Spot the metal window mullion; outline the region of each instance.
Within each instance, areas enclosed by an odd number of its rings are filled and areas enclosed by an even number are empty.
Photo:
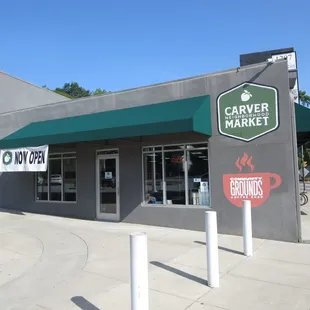
[[[191,142],[175,144],[169,144],[157,145],[153,145],[143,146],[142,148],[142,152],[145,153],[150,152],[154,152],[152,151],[145,151],[145,149],[156,148],[172,147],[177,146],[182,146],[186,148],[186,146],[191,145],[205,144],[205,147],[200,147],[203,148],[208,147],[208,141],[202,141],[198,142]],[[160,150],[156,150],[155,152],[160,152]],[[195,149],[197,148],[192,148]],[[175,150],[174,148],[173,150]]]
[[[185,148],[184,150],[184,160],[185,158],[184,165],[184,169],[185,185],[185,205],[189,205],[188,188],[188,169],[187,152]]]
[[[61,179],[62,183],[61,188],[61,200],[63,203],[64,199],[64,165],[63,163],[64,159],[63,157],[59,160],[61,160]]]
[[[142,182],[143,180],[142,185],[142,202],[144,203],[146,199],[144,198],[146,197],[145,194],[146,196],[145,189],[145,162],[146,158],[142,152]]]
[[[153,182],[153,188],[154,192],[157,192],[157,182],[156,165],[156,155],[153,147],[153,151],[154,151],[152,155],[152,166]]]
[[[167,198],[166,185],[165,166],[165,158],[164,151],[162,148],[162,173],[163,189],[163,204],[167,204]]]
[[[211,207],[211,185],[210,170],[210,164],[209,157],[210,159],[209,154],[209,148],[207,152],[208,164],[208,185],[209,201],[209,207]]]
[[[38,177],[38,173],[36,171],[34,174],[35,180],[34,178],[35,192],[35,201],[37,201],[38,193],[38,188],[37,190],[38,185],[37,181]]]
[[[49,158],[48,162],[48,166],[47,181],[47,186],[48,184],[47,188],[48,192],[47,198],[47,201],[50,201],[50,165],[51,167],[50,163],[51,161]]]
[[[77,202],[77,190],[78,192],[77,188],[78,188],[77,184],[78,186],[77,181],[77,158],[73,158],[75,159],[75,187],[76,191],[75,202]]]

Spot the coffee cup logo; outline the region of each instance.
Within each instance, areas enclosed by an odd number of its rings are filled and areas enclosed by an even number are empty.
[[[278,174],[267,172],[259,173],[261,172],[253,172],[255,167],[252,163],[252,155],[250,158],[246,152],[241,159],[240,156],[235,163],[236,167],[240,170],[238,174],[227,174],[223,175],[223,186],[225,197],[233,204],[238,207],[242,207],[242,200],[250,200],[252,204],[252,207],[257,207],[267,201],[270,195],[271,191],[281,185],[281,178]],[[245,168],[246,167],[252,172],[245,173],[241,173]]]

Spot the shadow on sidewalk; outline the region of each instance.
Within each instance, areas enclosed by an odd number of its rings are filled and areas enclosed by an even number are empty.
[[[84,310],[101,310],[98,308],[94,305],[85,299],[84,297],[80,296],[76,296],[71,298],[71,301],[81,309]]]
[[[5,209],[0,208],[0,213],[6,213],[18,215],[26,215],[22,212],[17,210]]]
[[[243,255],[245,254],[240,251],[235,250],[220,246],[218,246],[218,249],[221,250],[235,254],[242,255]],[[202,245],[206,245],[206,243],[204,242],[198,241],[194,241],[194,243]]]
[[[176,274],[183,277],[198,283],[200,284],[207,285],[207,281],[206,280],[190,274],[183,271],[170,266],[164,264],[157,261],[151,261],[150,264]]]

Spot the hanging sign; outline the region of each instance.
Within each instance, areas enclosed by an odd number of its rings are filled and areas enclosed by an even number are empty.
[[[105,175],[105,179],[112,179],[113,177],[112,172],[107,172],[106,170]]]
[[[217,100],[218,128],[221,135],[237,139],[248,142],[253,140],[277,129],[279,125],[278,102],[278,94],[276,88],[269,86],[261,85],[250,83],[244,83],[234,88],[226,91],[219,96]]]
[[[0,150],[0,172],[15,172],[28,171],[32,172],[39,171],[47,171],[48,153],[48,144],[43,146],[35,147],[27,147],[25,148]]]

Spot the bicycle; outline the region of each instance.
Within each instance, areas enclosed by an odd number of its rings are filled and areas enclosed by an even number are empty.
[[[308,197],[306,192],[302,192],[301,194],[300,192],[300,205],[302,206],[307,204],[308,202]]]

